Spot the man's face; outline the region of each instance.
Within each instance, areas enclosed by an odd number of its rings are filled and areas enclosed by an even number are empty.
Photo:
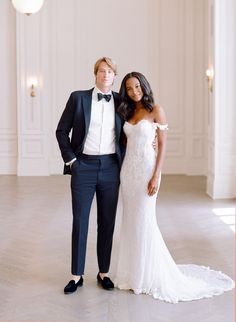
[[[112,87],[114,80],[115,76],[114,72],[105,62],[101,62],[98,69],[96,77],[96,86],[101,90],[105,89],[109,89]]]

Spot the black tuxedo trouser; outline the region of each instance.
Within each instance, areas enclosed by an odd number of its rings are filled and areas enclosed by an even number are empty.
[[[97,254],[99,271],[105,273],[109,271],[113,235],[118,197],[119,187],[119,167],[117,159],[115,155],[92,156],[82,155],[72,164],[71,190],[72,194],[73,223],[72,232],[72,263],[71,270],[73,275],[83,275],[84,273],[89,217],[90,210],[94,195],[96,192],[97,206]]]

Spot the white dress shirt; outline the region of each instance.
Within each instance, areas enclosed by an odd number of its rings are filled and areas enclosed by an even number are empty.
[[[104,94],[96,87],[95,87],[92,94],[91,116],[90,123],[88,133],[85,141],[83,153],[90,155],[96,155],[111,154],[115,153],[115,114],[114,99],[111,91],[105,94],[110,94],[111,98],[108,103],[104,98],[98,102],[97,94],[100,93]],[[76,159],[75,158],[65,164],[71,166]]]
[[[83,153],[90,155],[97,155],[110,154],[115,153],[115,114],[114,99],[111,91],[104,94],[110,94],[111,98],[108,103],[104,98],[98,101],[97,94],[102,92],[95,86],[92,95],[91,118],[88,133],[85,141]]]

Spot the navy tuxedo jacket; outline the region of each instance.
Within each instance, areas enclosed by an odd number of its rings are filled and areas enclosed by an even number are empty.
[[[91,114],[91,110],[92,96],[93,88],[89,90],[78,91],[72,92],[68,100],[65,108],[58,124],[56,131],[56,135],[64,162],[66,163],[70,161],[74,158],[78,158],[82,154],[86,137],[88,132],[90,122]],[[121,166],[122,161],[125,149],[122,144],[123,130],[123,126],[124,122],[121,116],[117,111],[119,104],[119,95],[115,92],[111,92],[114,98],[115,108],[115,124],[116,146],[116,153],[119,164]],[[70,166],[64,165],[64,174],[71,174]],[[72,132],[70,136],[71,130]]]

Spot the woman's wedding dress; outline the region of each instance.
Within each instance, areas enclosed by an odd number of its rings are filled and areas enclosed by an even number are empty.
[[[142,120],[134,125],[126,122],[124,128],[127,138],[127,149],[121,172],[121,190],[123,205],[123,215],[120,240],[120,249],[118,257],[117,270],[115,278],[115,286],[121,289],[127,290],[131,289],[136,294],[144,293],[152,296],[156,299],[164,300],[168,302],[175,303],[179,301],[187,301],[210,297],[214,295],[219,295],[225,291],[233,289],[234,285],[233,280],[221,272],[215,271],[206,267],[191,264],[183,265],[176,265],[166,246],[156,222],[156,200],[157,194],[151,197],[147,193],[147,186],[152,175],[156,157],[156,153],[153,147],[153,143],[156,133],[157,126],[162,130],[166,129],[165,126],[145,120]]]

